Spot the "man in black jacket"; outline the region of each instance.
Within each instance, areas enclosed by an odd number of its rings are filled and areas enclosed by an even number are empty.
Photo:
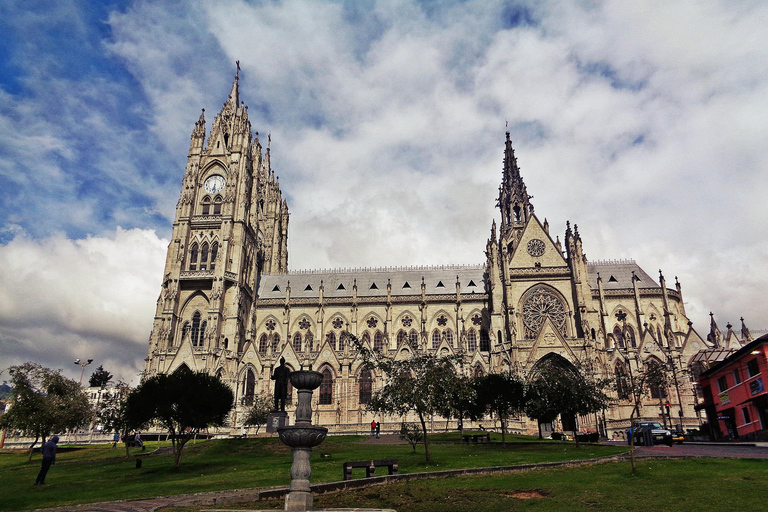
[[[57,444],[59,440],[58,436],[54,435],[44,445],[42,449],[42,466],[34,485],[44,485],[46,475],[51,465],[55,463]]]

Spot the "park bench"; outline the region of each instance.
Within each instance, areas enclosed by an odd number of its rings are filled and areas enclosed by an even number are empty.
[[[490,432],[485,434],[466,434],[462,436],[462,441],[467,444],[472,443],[472,444],[485,443],[490,443],[491,439],[490,438]]]
[[[343,480],[352,480],[352,468],[366,468],[366,478],[373,477],[375,476],[375,467],[387,467],[389,475],[398,475],[398,464],[397,460],[391,459],[385,460],[352,461],[343,462]]]

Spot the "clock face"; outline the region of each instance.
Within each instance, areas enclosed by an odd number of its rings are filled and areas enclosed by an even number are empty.
[[[531,239],[527,245],[527,251],[531,256],[538,257],[544,254],[545,250],[545,245],[543,241],[539,239]]]
[[[224,187],[226,183],[224,178],[219,175],[213,175],[206,179],[204,183],[204,187],[207,193],[215,194],[221,191]]]

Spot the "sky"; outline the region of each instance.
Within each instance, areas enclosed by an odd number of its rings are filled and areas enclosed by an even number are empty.
[[[136,384],[143,366],[192,128],[205,107],[209,125],[229,93],[237,59],[240,63],[240,93],[255,131],[271,135],[272,164],[290,208],[289,269],[483,263],[501,177],[505,128],[509,128],[523,176],[537,214],[562,239],[567,220],[578,225],[588,260],[632,258],[653,277],[662,269],[669,284],[680,278],[687,314],[702,337],[709,331],[710,310],[723,331],[728,321],[738,328],[742,315],[752,331],[768,328],[768,230],[764,205],[768,186],[768,56],[765,46],[768,3],[760,1],[500,1],[210,1],[0,0],[0,269],[0,368],[35,360],[78,380],[82,369],[73,360],[93,358],[84,380],[101,364],[117,378]]]

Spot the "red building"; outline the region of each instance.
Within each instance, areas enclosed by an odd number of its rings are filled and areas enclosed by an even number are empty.
[[[768,335],[762,335],[701,374],[698,379],[703,392],[704,406],[713,436],[718,439],[730,439],[753,440],[768,428],[768,395],[765,386],[768,375]]]

